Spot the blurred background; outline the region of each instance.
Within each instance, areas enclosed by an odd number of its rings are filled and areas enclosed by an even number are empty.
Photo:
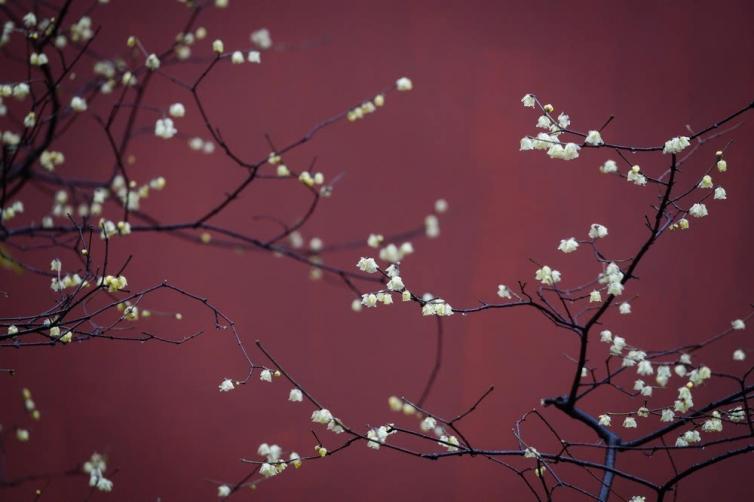
[[[595,221],[610,228],[604,249],[618,258],[633,255],[647,232],[642,223],[656,192],[598,173],[606,154],[587,150],[576,162],[551,161],[543,154],[517,151],[520,137],[535,132],[536,112],[521,107],[520,98],[530,91],[570,115],[574,129],[593,129],[616,116],[602,137],[623,144],[653,145],[724,117],[754,99],[754,9],[750,1],[576,2],[520,1],[231,1],[227,10],[208,9],[200,22],[210,34],[198,51],[210,55],[209,41],[222,37],[226,50],[250,48],[249,33],[266,26],[275,44],[258,65],[221,65],[199,88],[206,108],[228,143],[244,158],[256,160],[270,152],[263,134],[282,144],[297,139],[318,121],[358,104],[404,75],[414,80],[413,92],[389,95],[384,108],[362,121],[335,125],[286,158],[287,164],[304,169],[314,157],[328,179],[343,176],[302,233],[330,244],[419,227],[440,196],[450,203],[438,240],[418,239],[403,267],[403,279],[413,292],[431,291],[458,307],[494,300],[498,283],[533,282],[534,260],[563,270],[566,285],[590,281],[598,270],[586,252],[565,257],[555,249],[561,238],[583,237]],[[181,322],[164,317],[149,321],[153,333],[177,338],[203,329],[206,334],[183,346],[105,342],[0,352],[0,366],[18,370],[0,382],[1,424],[25,420],[20,388],[30,387],[43,419],[32,424],[29,443],[4,442],[11,476],[75,469],[96,450],[108,455],[115,491],[94,496],[114,500],[206,500],[215,497],[217,482],[236,482],[249,470],[238,459],[253,457],[262,441],[306,454],[313,452],[309,406],[287,402],[288,384],[254,382],[228,394],[217,391],[222,378],[242,376],[246,366],[228,332],[214,332],[212,315],[174,296],[160,295],[143,307],[183,314]],[[360,430],[390,422],[415,427],[417,419],[392,413],[386,403],[391,394],[417,399],[434,361],[435,323],[408,304],[351,312],[352,293],[333,281],[311,281],[307,267],[263,253],[237,253],[152,234],[128,236],[114,251],[116,259],[134,255],[127,278],[137,289],[165,280],[212,300],[234,322],[248,347],[259,338],[295,377],[346,423]],[[711,216],[661,241],[639,269],[632,316],[607,315],[612,330],[645,349],[657,349],[707,338],[746,313],[754,298],[751,224],[754,184],[751,168],[752,116],[733,133],[702,148],[687,168],[690,181],[712,163],[715,150],[734,138],[726,156],[730,170],[720,178],[729,200],[708,204]],[[516,448],[511,430],[516,420],[546,397],[562,393],[570,382],[575,340],[530,311],[501,311],[454,317],[446,321],[443,365],[426,407],[447,418],[467,408],[491,384],[496,390],[477,412],[465,419],[463,430],[475,447]],[[281,475],[238,497],[271,500],[519,500],[528,496],[523,483],[503,468],[479,457],[428,462],[358,444],[333,457]],[[204,155],[189,150],[183,140],[163,141],[150,135],[156,116],[144,115],[145,134],[133,142],[131,175],[143,182],[162,174],[168,187],[142,204],[164,221],[185,221],[207,210],[243,177],[243,172],[220,154]],[[149,50],[167,47],[186,21],[186,8],[174,1],[133,0],[95,9],[92,21],[103,28],[95,44],[103,54],[122,53],[127,36],[136,34]],[[307,207],[308,194],[272,183],[257,183],[215,223],[267,237],[278,228],[256,216],[274,215],[291,221]],[[680,500],[746,500],[754,497],[754,486],[745,479],[753,461],[744,455],[690,479],[681,487]],[[64,147],[67,173],[102,179],[109,174],[114,159],[92,119],[77,122]],[[9,296],[0,303],[2,316],[40,311],[54,299],[46,281],[2,271],[0,279]],[[187,104],[187,117],[176,122],[180,132],[207,137],[189,93],[162,79],[145,97],[145,105],[164,107],[177,100]],[[56,478],[0,492],[3,500],[30,500],[35,488],[45,488],[47,500],[77,500],[86,496],[85,478]],[[734,348],[753,349],[750,338],[743,335],[704,355],[705,365],[729,368]],[[665,457],[636,458],[619,466],[650,477],[672,472]],[[623,402],[606,393],[584,404],[596,415]],[[328,263],[351,268],[365,251],[346,251],[327,257]],[[660,173],[662,157],[636,157],[644,170]],[[594,440],[584,428],[565,425],[562,431],[585,441]],[[640,493],[620,482],[615,489],[626,498]],[[543,433],[534,425],[527,438],[536,446]],[[39,215],[49,210],[46,196],[40,193]],[[188,80],[204,67],[180,69]],[[50,255],[38,252],[39,263],[49,263]],[[580,497],[562,492],[563,501]]]

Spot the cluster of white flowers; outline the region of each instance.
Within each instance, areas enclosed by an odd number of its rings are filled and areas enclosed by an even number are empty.
[[[378,266],[375,260],[372,258],[361,257],[357,264],[357,266],[361,271],[369,273],[374,273],[378,271]]]
[[[323,173],[319,172],[315,173],[313,176],[307,171],[302,171],[299,175],[298,180],[303,184],[309,187],[313,187],[315,185],[322,185],[325,181]]]
[[[387,424],[389,425],[382,426],[375,428],[370,429],[367,433],[367,446],[372,449],[379,450],[380,446],[385,443],[389,435],[396,433],[398,431],[392,430],[393,424]]]
[[[643,186],[647,184],[647,180],[645,176],[641,173],[640,166],[634,164],[628,172],[626,176],[626,180],[633,183],[638,186]]]
[[[353,122],[362,119],[368,115],[373,113],[385,104],[385,96],[382,94],[378,94],[370,101],[365,101],[360,105],[348,111],[347,116],[348,121]]]
[[[675,137],[670,139],[665,142],[663,150],[663,154],[675,154],[679,153],[685,149],[690,146],[689,137],[683,136]]]
[[[437,238],[440,233],[439,220],[436,215],[430,213],[425,219],[425,235],[429,238]]]
[[[115,222],[102,218],[99,220],[100,236],[103,239],[107,239],[117,235],[125,236],[131,234],[131,227],[130,222],[120,221],[116,224]]]
[[[328,426],[327,429],[337,434],[344,432],[344,430],[338,419],[334,417],[330,411],[326,409],[320,409],[314,411],[311,416],[312,422]]]
[[[95,452],[88,461],[83,464],[83,471],[90,475],[89,484],[90,487],[96,487],[97,490],[108,492],[112,491],[113,485],[112,481],[104,477],[104,473],[107,467],[105,456]]]
[[[697,443],[701,441],[701,437],[698,431],[694,430],[689,430],[682,435],[677,438],[675,445],[677,447],[685,447],[693,443]]]
[[[708,419],[703,423],[702,427],[702,431],[707,433],[714,432],[722,432],[723,428],[723,423],[721,419],[721,414],[716,410],[712,412],[712,417]]]
[[[535,279],[545,285],[552,286],[561,281],[561,274],[559,271],[552,269],[548,266],[544,265],[536,271],[535,275]]]
[[[433,298],[428,300],[422,300],[425,302],[422,307],[422,315],[425,316],[437,315],[438,316],[450,316],[454,314],[452,307],[444,300],[440,298]]]
[[[24,206],[22,202],[17,200],[12,203],[11,205],[1,210],[1,217],[2,221],[8,221],[16,217],[15,216],[24,212]]]
[[[260,456],[264,457],[266,461],[260,465],[259,473],[264,477],[268,478],[276,475],[284,471],[288,466],[288,462],[282,460],[282,455],[283,451],[281,447],[275,444],[269,445],[263,442],[258,448],[257,452]],[[294,464],[296,468],[300,467],[301,463],[300,457],[297,453],[292,452],[289,457],[289,462]]]
[[[44,150],[40,156],[40,163],[44,169],[51,172],[58,166],[64,163],[65,159],[64,155],[58,151],[54,151]]]
[[[78,273],[71,274],[67,274],[63,277],[51,278],[51,289],[55,292],[59,292],[65,289],[78,287],[80,284],[83,287],[88,287],[89,285],[87,281],[84,281]]]
[[[36,406],[36,403],[33,401],[31,391],[27,388],[22,388],[22,396],[24,400],[24,407],[34,420],[38,420],[42,417],[40,413]]]
[[[214,153],[215,149],[215,145],[213,141],[209,140],[205,140],[200,137],[193,137],[188,140],[188,145],[191,150],[200,152],[208,155]]]
[[[624,290],[624,286],[622,283],[624,276],[618,265],[613,262],[607,265],[604,271],[598,275],[598,281],[600,284],[607,285],[607,291],[609,295],[617,296],[622,294]]]
[[[379,303],[383,303],[385,305],[389,305],[393,303],[393,298],[389,293],[381,292],[382,291],[374,293],[367,293],[363,294],[361,299],[360,304],[369,308],[375,308]]]
[[[155,136],[165,139],[169,139],[173,137],[177,134],[177,130],[172,119],[168,117],[164,117],[157,120],[155,124],[154,132]]]
[[[562,239],[557,249],[561,251],[566,254],[574,252],[579,248],[579,242],[573,237],[566,239]]]
[[[48,64],[48,59],[45,53],[32,53],[30,56],[30,64],[34,66],[42,66]]]
[[[398,263],[404,259],[404,257],[414,252],[413,245],[409,242],[405,242],[399,246],[393,243],[387,245],[380,249],[379,256],[382,261],[393,263]]]
[[[416,408],[409,403],[404,401],[400,398],[393,395],[388,398],[388,405],[391,410],[395,412],[402,412],[408,416],[416,414]]]
[[[708,216],[708,211],[706,205],[703,203],[694,203],[690,208],[688,212],[693,217],[698,218],[702,218]]]
[[[73,42],[84,42],[90,39],[94,36],[94,32],[92,28],[92,23],[91,18],[87,16],[82,16],[76,23],[71,25],[70,30],[70,37]]]
[[[497,295],[502,298],[511,299],[512,297],[512,293],[508,286],[507,286],[503,284],[499,284],[498,287]]]
[[[578,158],[581,148],[578,144],[571,142],[562,143],[558,136],[570,126],[570,117],[564,113],[558,114],[557,121],[550,116],[554,111],[554,107],[548,104],[542,107],[545,113],[538,117],[536,127],[549,130],[546,132],[539,132],[536,137],[526,136],[520,140],[520,151],[537,150],[546,151],[549,157],[556,159],[571,160]],[[537,102],[535,96],[527,94],[520,100],[524,106],[534,108]],[[598,131],[590,131],[587,143],[595,145],[601,144],[602,140]]]
[[[450,452],[458,451],[460,443],[457,437],[453,435],[448,436],[443,435],[439,438],[438,445],[439,445],[445,448]]]
[[[126,277],[122,275],[116,277],[112,275],[106,275],[108,276],[98,278],[97,285],[107,288],[108,292],[113,293],[126,288],[128,284]]]

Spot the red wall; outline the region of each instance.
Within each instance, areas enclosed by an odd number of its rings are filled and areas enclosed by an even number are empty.
[[[616,115],[605,136],[624,143],[655,144],[682,133],[687,123],[697,130],[753,99],[754,10],[750,1],[580,2],[233,1],[227,13],[210,11],[203,24],[229,48],[248,46],[248,32],[265,25],[285,51],[265,53],[261,66],[220,67],[201,88],[209,111],[229,143],[248,159],[266,155],[265,131],[279,144],[297,138],[317,121],[363,100],[404,74],[414,79],[414,92],[390,96],[383,110],[355,124],[337,124],[287,159],[299,167],[315,156],[326,175],[346,174],[304,232],[330,243],[409,228],[420,223],[440,195],[451,203],[438,241],[420,240],[404,268],[404,279],[412,290],[437,292],[457,306],[493,299],[498,282],[533,281],[532,259],[558,264],[568,278],[590,279],[596,267],[583,256],[564,257],[554,250],[560,238],[582,234],[595,221],[610,228],[608,251],[625,257],[645,235],[641,219],[655,192],[630,186],[596,172],[605,155],[588,151],[577,161],[565,163],[518,152],[518,138],[533,131],[536,115],[518,103],[524,93],[533,92],[571,114],[575,128],[589,129]],[[19,388],[30,387],[44,420],[33,425],[30,443],[6,442],[12,475],[72,468],[96,450],[106,452],[117,472],[111,500],[205,500],[215,495],[214,481],[235,481],[247,471],[237,459],[254,456],[259,442],[271,442],[308,454],[312,447],[308,407],[286,402],[288,385],[255,383],[227,395],[216,390],[221,377],[240,375],[246,369],[228,332],[213,332],[211,315],[165,294],[150,302],[153,309],[182,311],[184,321],[150,321],[156,333],[179,337],[203,328],[208,333],[185,346],[96,343],[0,353],[0,366],[17,368],[17,377],[0,379],[0,424],[23,420]],[[134,256],[128,276],[135,288],[166,280],[209,298],[235,321],[247,345],[260,338],[282,363],[345,422],[359,429],[388,422],[415,424],[388,411],[386,400],[391,393],[416,398],[432,365],[434,323],[404,304],[352,314],[350,293],[342,287],[308,281],[305,267],[261,253],[236,254],[154,235],[133,235],[115,254]],[[752,117],[746,117],[728,156],[727,201],[710,205],[711,216],[688,232],[669,235],[639,269],[640,283],[632,287],[634,315],[609,321],[628,341],[652,349],[705,338],[744,313],[754,297],[751,231],[753,178],[750,174]],[[513,448],[512,423],[544,397],[564,392],[575,342],[529,311],[456,316],[446,323],[445,361],[428,406],[442,416],[457,414],[492,383],[497,389],[463,429],[476,447]],[[428,462],[358,444],[328,460],[313,463],[260,485],[256,494],[266,500],[519,499],[526,495],[522,483],[503,469],[479,458]],[[208,208],[243,175],[223,156],[192,154],[181,141],[163,143],[147,135],[135,143],[133,176],[142,181],[161,173],[169,180],[167,189],[144,204],[165,221],[189,220]],[[104,25],[99,47],[121,48],[129,34],[139,35],[149,47],[164,48],[184,21],[183,9],[174,2],[115,2],[93,17]],[[275,228],[251,217],[270,213],[293,219],[307,204],[306,193],[258,183],[218,222],[253,234],[269,235]],[[753,464],[744,456],[688,481],[681,500],[754,498],[754,487],[741,478]],[[113,160],[93,120],[75,126],[65,151],[70,172],[106,177]],[[44,281],[2,273],[2,288],[12,294],[0,304],[2,316],[39,310]],[[86,479],[64,479],[49,484],[49,501],[84,498]],[[174,100],[190,101],[186,92],[161,82],[147,97],[148,104],[164,106]],[[713,368],[728,365],[733,347],[754,348],[748,338],[740,338],[705,356]],[[622,464],[647,474],[668,468],[659,457]],[[205,136],[192,106],[178,129]],[[9,500],[28,500],[35,483],[0,493]],[[330,260],[351,267],[361,252],[343,252]],[[598,414],[614,400],[588,403],[587,409]],[[584,428],[566,426],[565,430],[591,441]],[[708,161],[719,142],[699,154]],[[618,484],[619,492],[630,497],[636,490]],[[661,168],[656,158],[644,164],[650,169]]]

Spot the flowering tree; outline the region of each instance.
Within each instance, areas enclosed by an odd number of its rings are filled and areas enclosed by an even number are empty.
[[[439,217],[449,209],[446,200],[438,199],[432,213],[405,230],[359,237],[338,236],[328,245],[315,236],[306,243],[302,233],[339,181],[316,168],[316,158],[299,168],[285,159],[332,124],[364,120],[391,101],[393,93],[412,91],[413,82],[405,76],[315,125],[297,139],[281,145],[267,135],[268,151],[252,160],[225,138],[202,92],[202,84],[223,65],[258,65],[274,47],[269,31],[261,28],[250,35],[251,47],[227,48],[200,24],[208,8],[225,8],[228,1],[186,2],[186,24],[170,46],[157,50],[133,34],[118,54],[104,54],[96,48],[100,31],[94,20],[103,0],[81,13],[73,0],[52,4],[0,3],[6,19],[1,40],[8,71],[0,85],[3,144],[0,253],[5,275],[19,274],[39,291],[39,305],[31,315],[3,304],[0,345],[4,350],[75,346],[100,340],[185,345],[204,333],[199,329],[178,337],[153,330],[154,319],[181,321],[183,314],[173,309],[165,293],[208,313],[216,330],[230,333],[246,370],[237,376],[216,375],[219,393],[242,392],[247,384],[285,386],[280,392],[312,426],[310,443],[283,446],[264,442],[244,461],[249,469],[242,479],[213,481],[219,497],[229,497],[263,482],[284,483],[285,469],[327,459],[359,445],[429,460],[480,456],[512,473],[537,500],[577,496],[599,500],[676,499],[681,482],[709,467],[753,450],[754,427],[749,403],[753,390],[745,350],[736,348],[725,367],[711,369],[704,357],[724,340],[741,338],[752,313],[742,301],[739,319],[721,319],[719,333],[694,333],[680,346],[647,348],[621,334],[620,316],[632,315],[633,285],[640,277],[642,264],[657,244],[714,215],[714,206],[725,200],[726,153],[741,117],[754,107],[753,101],[702,128],[670,133],[652,146],[627,145],[610,137],[611,119],[584,131],[571,128],[571,117],[529,93],[521,104],[537,112],[537,132],[521,138],[519,149],[560,161],[572,161],[588,148],[605,157],[598,170],[631,190],[655,191],[656,198],[644,217],[646,237],[619,253],[605,251],[602,244],[612,236],[604,224],[583,221],[584,235],[552,237],[559,252],[589,254],[593,267],[582,277],[568,277],[553,263],[535,262],[530,275],[497,285],[497,299],[461,308],[448,294],[417,293],[425,288],[401,270],[413,253],[415,240],[439,236]],[[396,302],[415,306],[405,314],[432,318],[436,337],[433,366],[416,398],[391,395],[387,405],[405,416],[390,423],[366,426],[349,425],[347,403],[330,402],[315,394],[285,362],[286,354],[272,354],[261,336],[252,349],[247,331],[200,291],[190,291],[171,279],[141,286],[128,279],[132,263],[127,240],[135,235],[164,234],[187,242],[187,250],[203,246],[268,253],[309,269],[310,279],[331,279],[352,295],[351,310],[376,315]],[[539,408],[523,412],[513,427],[513,441],[507,449],[483,445],[462,431],[464,418],[482,411],[494,388],[485,389],[476,400],[446,417],[427,404],[442,367],[445,318],[491,312],[504,317],[512,309],[533,311],[573,338],[572,369],[556,378],[563,382],[562,393],[544,398]],[[174,142],[183,139],[190,154],[225,157],[242,174],[237,184],[208,208],[194,208],[177,218],[164,216],[149,206],[169,184],[157,171],[142,179],[132,147],[139,142]],[[253,186],[285,185],[280,208],[291,198],[308,197],[306,210],[291,221],[270,212],[258,217],[276,228],[269,236],[222,223],[222,219]],[[68,171],[67,150],[76,148],[70,130],[83,122],[89,137],[108,145],[111,166],[91,179]],[[86,476],[92,491],[117,491],[105,456],[97,452],[66,472],[10,477],[0,470],[0,489],[60,476]],[[30,424],[42,418],[29,388],[20,391],[27,416],[2,430],[3,441],[30,441]],[[149,91],[156,81],[168,84],[187,99],[163,103],[150,103]],[[660,467],[655,477],[621,466],[626,458],[645,457]],[[184,132],[180,121],[192,112],[200,117],[204,130]],[[607,394],[618,396],[618,408],[602,406]],[[347,254],[344,266],[328,257],[336,252]]]

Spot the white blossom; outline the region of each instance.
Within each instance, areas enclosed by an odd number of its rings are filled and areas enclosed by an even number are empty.
[[[235,389],[235,385],[231,379],[224,379],[219,386],[219,390],[222,392],[228,392]]]
[[[303,394],[301,390],[297,388],[294,388],[290,390],[288,400],[292,402],[301,402],[303,399]]]
[[[560,113],[558,117],[558,124],[559,128],[564,129],[566,129],[570,124],[571,123],[570,118],[567,114],[563,113]]]
[[[710,175],[705,175],[699,183],[698,188],[709,189],[713,187],[713,183],[712,179]]]
[[[185,116],[185,108],[183,104],[178,102],[170,105],[169,110],[169,114],[173,117],[180,118]]]
[[[720,419],[721,415],[718,411],[713,411],[713,416],[705,421],[702,426],[702,431],[707,433],[712,432],[722,432],[723,428],[722,420]]]
[[[746,359],[746,354],[742,349],[738,349],[733,352],[733,360],[738,361],[742,361]]]
[[[656,381],[660,386],[666,386],[672,374],[670,367],[666,365],[662,365],[657,368],[657,372]]]
[[[564,253],[571,253],[577,250],[579,246],[578,241],[573,237],[561,240],[558,249]]]
[[[272,44],[271,36],[269,30],[265,28],[262,28],[251,33],[250,38],[251,42],[258,47],[265,50],[271,48]]]
[[[618,168],[616,163],[612,160],[606,160],[599,168],[600,172],[604,174],[609,174],[617,172]]]
[[[448,202],[444,199],[440,198],[435,201],[434,207],[436,212],[441,214],[447,212],[449,206]]]
[[[411,80],[409,78],[405,77],[400,77],[396,82],[396,89],[399,91],[409,91],[413,89],[413,84]]]
[[[604,142],[599,131],[595,130],[590,130],[587,135],[585,139],[585,143],[596,146],[604,144]]]
[[[686,148],[690,145],[689,137],[683,136],[675,137],[670,139],[665,142],[663,150],[663,154],[676,154],[680,152]]]
[[[519,147],[519,151],[529,151],[534,149],[535,148],[535,144],[533,140],[529,137],[524,137],[520,139]]]
[[[727,199],[727,195],[726,191],[723,187],[719,186],[715,188],[713,198],[716,200],[725,200]]]
[[[564,147],[560,142],[555,144],[551,145],[547,152],[548,156],[554,159],[569,160],[575,159],[579,157],[580,146],[574,143],[566,143]]]
[[[540,282],[545,285],[551,286],[561,281],[561,275],[559,271],[551,269],[549,266],[545,265],[536,271],[535,276],[536,280]]]
[[[453,452],[458,451],[458,447],[460,444],[458,439],[454,435],[448,436],[442,435],[439,439],[438,444],[446,448],[449,452]]]
[[[625,338],[616,335],[613,339],[612,344],[610,348],[610,352],[614,355],[617,355],[621,353],[626,344]]]
[[[599,418],[599,424],[603,426],[608,427],[611,425],[612,420],[610,415],[606,414],[601,414],[603,415],[599,415],[598,420]]]
[[[654,370],[650,361],[645,359],[640,362],[637,368],[637,374],[644,376],[648,376],[653,374]]]
[[[634,165],[628,172],[626,176],[627,181],[633,183],[638,186],[642,186],[646,185],[647,181],[645,176],[640,173],[639,166]]]
[[[590,227],[588,234],[589,238],[594,239],[598,239],[606,237],[608,234],[608,229],[604,226],[597,223],[593,223]]]
[[[534,108],[536,103],[536,99],[534,95],[530,94],[526,94],[521,100],[521,102],[525,108],[526,107]]]
[[[704,217],[708,215],[708,211],[704,203],[694,203],[689,210],[690,215],[696,218],[700,218]]]
[[[688,430],[690,431],[686,431],[683,435],[684,440],[688,442],[689,443],[694,443],[699,442],[701,441],[701,437],[698,431],[694,430]]]
[[[741,319],[737,319],[731,322],[731,326],[733,330],[744,330],[746,327],[745,322]]]
[[[373,308],[377,306],[378,298],[376,297],[378,296],[373,293],[366,293],[368,294],[363,294],[362,297],[361,304],[369,308]]]
[[[147,58],[145,64],[148,69],[153,71],[158,69],[160,66],[160,61],[156,54],[152,53]]]
[[[403,282],[400,276],[394,276],[388,281],[387,285],[386,285],[389,290],[394,291],[401,291],[405,287]]]
[[[265,369],[260,372],[260,376],[259,377],[261,381],[270,382],[272,381],[272,373],[269,369]]]
[[[497,295],[502,298],[512,299],[512,295],[510,290],[506,285],[500,284],[498,287]]]
[[[326,409],[322,409],[318,410],[315,410],[312,414],[311,418],[312,422],[318,423],[323,425],[327,424],[333,420],[333,417],[330,411]]]
[[[176,135],[177,131],[172,120],[172,119],[166,117],[157,120],[155,124],[155,128],[154,132],[156,136],[165,139],[169,139]]]
[[[600,332],[600,341],[604,343],[612,343],[613,339],[612,332],[608,330],[604,330]]]
[[[629,416],[624,419],[623,423],[623,427],[626,428],[635,428],[637,427],[637,423],[635,418]]]
[[[70,105],[71,109],[77,112],[83,112],[87,110],[87,101],[83,98],[78,96],[74,96],[71,100]]]
[[[428,416],[420,423],[420,429],[424,432],[428,432],[434,430],[437,424],[436,420],[432,417]]]
[[[602,301],[601,293],[597,290],[594,290],[590,292],[589,301],[591,303],[598,303]]]
[[[227,485],[224,484],[219,486],[218,485],[217,492],[218,497],[222,498],[227,497],[231,494],[231,488]]]
[[[660,418],[662,422],[671,422],[674,420],[675,414],[673,410],[669,409],[663,409],[661,413],[661,418]]]
[[[357,267],[362,271],[369,273],[373,273],[377,272],[378,268],[376,261],[372,258],[361,257],[358,263],[357,262]]]
[[[278,471],[276,467],[266,462],[260,465],[259,472],[264,478],[269,478],[278,474]]]
[[[624,302],[619,305],[619,310],[620,314],[627,315],[631,313],[631,307],[630,303],[626,302]]]

